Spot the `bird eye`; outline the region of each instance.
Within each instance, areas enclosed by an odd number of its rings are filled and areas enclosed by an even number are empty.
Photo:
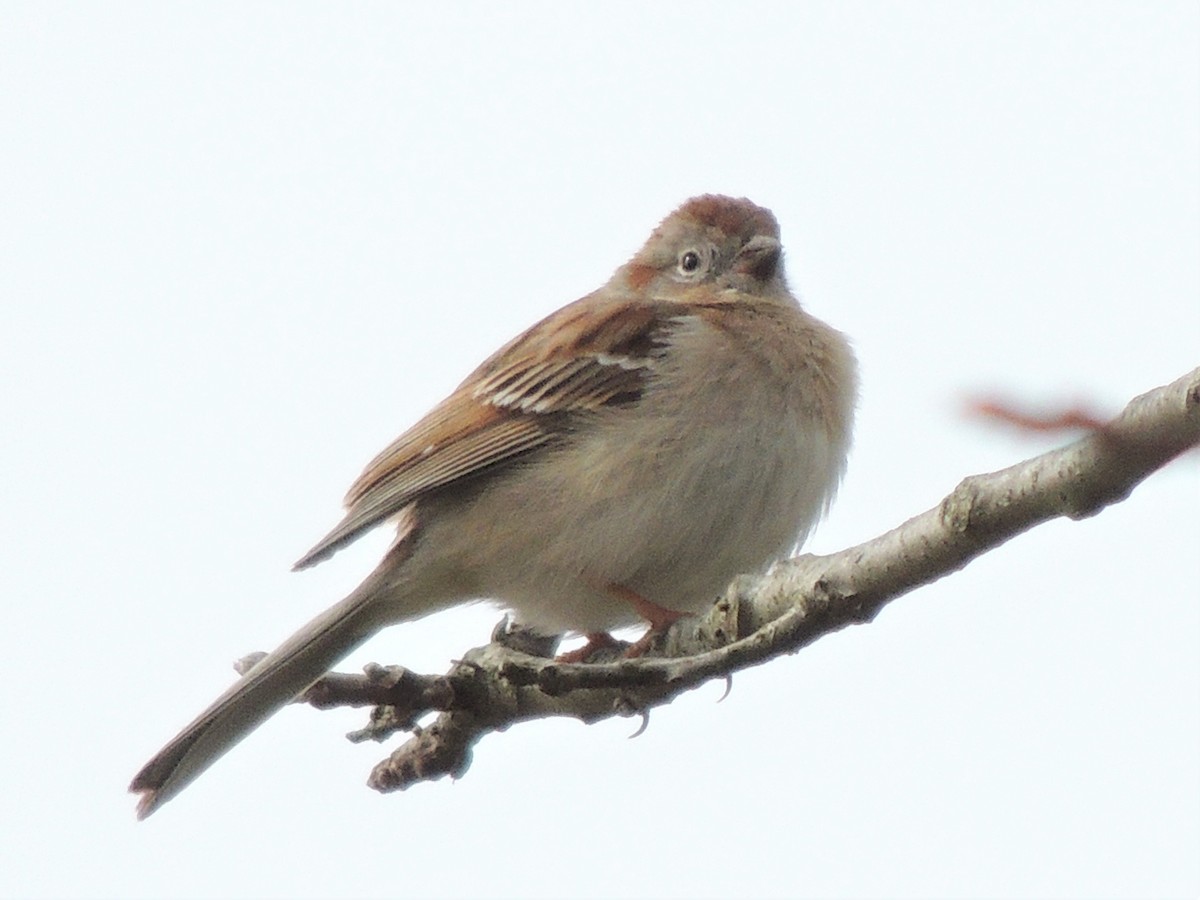
[[[694,274],[700,269],[702,261],[700,253],[693,249],[689,249],[680,254],[678,262],[678,268],[681,274],[688,275]]]

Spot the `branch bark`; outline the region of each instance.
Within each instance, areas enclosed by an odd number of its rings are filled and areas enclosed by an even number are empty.
[[[375,705],[369,725],[349,738],[382,740],[401,730],[413,733],[409,740],[375,767],[367,783],[379,791],[402,790],[418,782],[466,773],[474,745],[486,735],[532,719],[563,715],[589,723],[614,716],[648,715],[650,710],[701,684],[797,650],[848,625],[870,622],[888,602],[961,568],[976,557],[1043,522],[1060,516],[1082,519],[1126,498],[1138,483],[1185,451],[1200,444],[1200,367],[1172,383],[1133,399],[1119,416],[1071,444],[997,472],[965,478],[940,504],[873,540],[828,556],[803,555],[777,564],[764,576],[738,578],[706,616],[678,621],[644,657],[563,665],[549,658],[554,646],[498,628],[489,644],[469,650],[444,676],[417,675],[401,667],[368,666],[363,676],[332,674],[315,683],[299,700],[321,707]],[[429,726],[420,726],[417,720],[434,711],[439,714]]]

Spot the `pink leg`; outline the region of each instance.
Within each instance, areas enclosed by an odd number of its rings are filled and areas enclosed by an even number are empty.
[[[628,603],[650,626],[646,633],[625,652],[625,658],[635,658],[641,656],[648,650],[654,639],[687,613],[666,608],[656,604],[630,589],[618,584],[609,584],[606,589]]]
[[[659,606],[636,592],[619,584],[606,584],[604,589],[630,605],[641,619],[646,621],[650,626],[646,633],[623,653],[625,658],[635,658],[645,654],[655,638],[688,613],[678,611]],[[607,632],[592,632],[586,634],[587,641],[584,646],[557,656],[554,661],[562,663],[575,663],[584,662],[596,651],[614,646],[618,642]]]
[[[586,633],[587,642],[581,647],[556,656],[554,662],[563,663],[578,663],[586,661],[591,655],[599,650],[615,646],[618,642],[607,632]]]

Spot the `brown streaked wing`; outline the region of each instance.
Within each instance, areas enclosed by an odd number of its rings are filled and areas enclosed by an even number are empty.
[[[592,295],[565,307],[538,324],[490,358],[464,384],[480,402],[499,407],[535,413],[574,412],[636,400],[655,361],[664,349],[680,308],[666,301],[636,301],[624,295],[608,298]]]
[[[547,443],[554,435],[535,418],[484,407],[459,390],[376,457],[352,486],[346,498],[347,514],[337,526],[293,565],[293,569],[303,569],[321,562],[409,504],[421,494],[448,484]]]
[[[294,565],[298,570],[318,563],[424,494],[465,478],[496,464],[512,460],[554,440],[567,421],[563,414],[584,412],[636,400],[678,314],[678,307],[667,303],[631,303],[627,298],[604,302],[593,296],[569,305],[533,327],[488,359],[448,398],[376,457],[351,487],[346,498],[348,510],[344,520]]]

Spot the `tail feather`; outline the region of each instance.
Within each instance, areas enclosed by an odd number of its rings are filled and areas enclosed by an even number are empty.
[[[307,688],[380,626],[374,614],[373,593],[361,588],[308,623],[260,661],[187,726],[135,775],[129,791],[141,794],[137,810],[138,819],[144,819],[188,785],[255,728]]]

